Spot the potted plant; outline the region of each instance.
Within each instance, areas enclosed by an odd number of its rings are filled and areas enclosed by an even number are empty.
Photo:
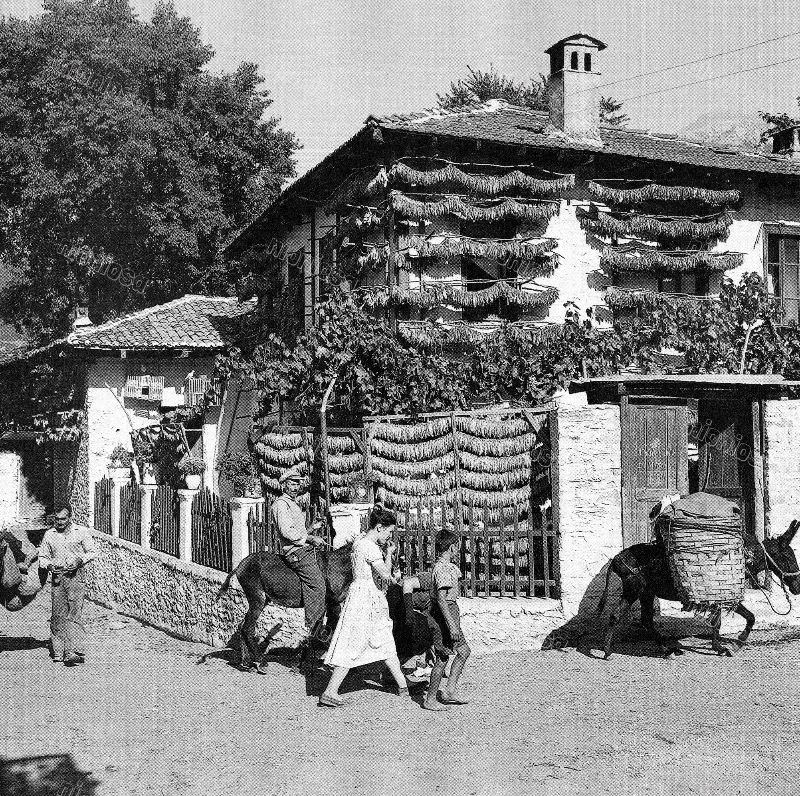
[[[132,453],[126,449],[123,445],[119,444],[112,450],[109,461],[108,472],[110,478],[124,478],[128,476],[133,458]]]
[[[141,464],[142,484],[157,484],[158,478],[157,465],[155,461],[155,446],[150,440],[140,437],[135,440],[133,444],[135,457]]]
[[[226,452],[220,461],[218,469],[223,477],[231,483],[235,497],[261,497],[262,495],[257,469],[251,456],[246,453],[238,453]]]
[[[181,461],[178,468],[180,473],[184,478],[187,489],[199,489],[202,481],[202,476],[206,469],[204,459],[190,454],[184,457]]]

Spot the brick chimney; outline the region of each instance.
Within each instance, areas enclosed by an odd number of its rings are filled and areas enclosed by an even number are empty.
[[[561,40],[545,51],[550,57],[550,74],[548,80],[550,108],[550,124],[554,129],[574,138],[599,141],[599,99],[596,87],[600,73],[598,69],[598,53],[607,47],[604,43],[586,34],[578,33]]]
[[[72,318],[73,316],[72,327],[74,329],[82,328],[93,324],[89,317],[88,307],[84,305],[79,305],[73,309]]]

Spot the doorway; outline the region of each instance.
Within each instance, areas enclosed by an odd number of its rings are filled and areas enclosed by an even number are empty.
[[[666,495],[677,494],[685,495],[700,491],[712,493],[736,501],[742,510],[746,533],[755,534],[755,487],[752,408],[749,401],[663,398],[637,398],[625,396],[621,402],[622,484],[623,546],[651,541],[650,511]]]

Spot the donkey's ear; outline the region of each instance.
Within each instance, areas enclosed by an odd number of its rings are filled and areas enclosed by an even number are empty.
[[[800,526],[800,521],[796,519],[791,521],[789,528],[783,534],[784,538],[787,542],[791,542]]]

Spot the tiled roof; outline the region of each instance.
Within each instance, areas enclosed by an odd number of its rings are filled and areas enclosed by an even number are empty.
[[[173,301],[152,307],[99,325],[80,328],[72,332],[64,341],[68,347],[80,349],[107,350],[205,349],[210,350],[220,349],[232,343],[230,322],[255,308],[253,302],[239,302],[236,298],[187,295]]]
[[[492,100],[463,110],[453,111],[434,110],[409,114],[372,117],[367,120],[385,129],[467,139],[477,139],[514,145],[615,154],[636,158],[714,168],[800,176],[800,163],[785,156],[750,153],[698,143],[669,134],[659,134],[636,130],[603,126],[600,131],[602,146],[588,141],[571,139],[556,131],[546,131],[549,114],[513,105],[500,100]]]
[[[0,365],[6,364],[19,358],[26,350],[28,345],[24,337],[17,332],[10,324],[0,322]]]

